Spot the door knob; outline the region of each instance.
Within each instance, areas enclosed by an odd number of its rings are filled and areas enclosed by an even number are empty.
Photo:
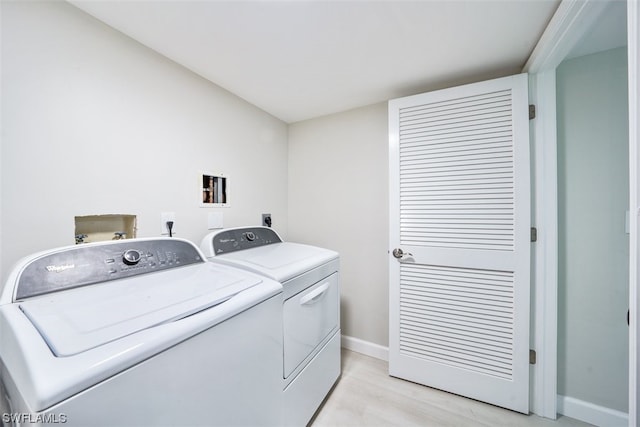
[[[398,248],[395,248],[392,253],[395,258],[400,259],[404,256],[412,256],[412,254],[410,253],[405,253],[402,249]]]

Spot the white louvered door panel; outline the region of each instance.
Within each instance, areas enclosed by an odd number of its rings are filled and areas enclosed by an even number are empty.
[[[389,107],[390,155],[390,374],[402,378],[526,413],[528,409],[530,191],[527,75],[519,75],[390,101]],[[406,254],[398,260],[391,254],[396,247]]]

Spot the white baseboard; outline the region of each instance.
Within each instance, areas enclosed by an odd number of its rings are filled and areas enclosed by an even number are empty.
[[[559,414],[598,426],[607,427],[627,427],[629,422],[629,418],[627,413],[600,406],[589,402],[566,396],[557,395],[557,410]]]
[[[342,335],[341,340],[341,345],[346,349],[360,353],[372,357],[383,360],[388,361],[388,356],[389,352],[388,348],[380,345],[349,336]]]

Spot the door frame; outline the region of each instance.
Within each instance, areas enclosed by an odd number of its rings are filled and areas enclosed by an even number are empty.
[[[607,2],[595,0],[586,0],[582,2],[562,1],[523,69],[530,75],[530,102],[536,105],[537,117],[531,122],[533,171],[532,208],[533,225],[538,228],[538,240],[532,249],[533,258],[532,319],[531,344],[538,350],[538,363],[532,368],[531,385],[531,409],[535,414],[553,419],[557,418],[557,328],[558,256],[556,99],[556,69],[580,39],[590,30],[607,6]],[[637,119],[640,109],[636,82],[639,77],[637,48],[640,44],[638,29],[640,12],[636,1],[627,1],[627,19],[629,75],[629,139],[630,161],[630,206],[634,206],[636,215],[630,223],[630,277],[629,281],[631,317],[630,338],[629,425],[636,425],[640,391],[637,377],[639,370],[638,330],[640,321],[636,313],[640,303],[638,284],[640,280],[640,267],[638,260],[640,245],[638,234],[640,227],[640,175],[638,171],[640,163],[640,133]]]
[[[635,214],[630,221],[630,270],[629,299],[630,311],[629,362],[629,426],[636,426],[640,421],[638,411],[640,407],[640,385],[638,379],[640,368],[640,317],[637,312],[640,307],[640,293],[639,289],[640,277],[640,267],[639,263],[640,247],[639,234],[640,222],[640,129],[638,118],[640,111],[640,100],[638,82],[640,78],[640,59],[637,51],[640,46],[640,8],[636,1],[627,1],[628,68],[629,100],[630,199],[630,208]]]

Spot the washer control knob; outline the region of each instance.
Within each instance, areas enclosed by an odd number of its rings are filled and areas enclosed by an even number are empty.
[[[126,251],[125,251],[123,255],[123,262],[128,265],[133,265],[137,264],[140,260],[141,259],[141,255],[139,251],[134,249],[130,249]]]
[[[252,232],[246,232],[245,234],[245,238],[249,241],[254,241],[256,239],[256,235]]]

